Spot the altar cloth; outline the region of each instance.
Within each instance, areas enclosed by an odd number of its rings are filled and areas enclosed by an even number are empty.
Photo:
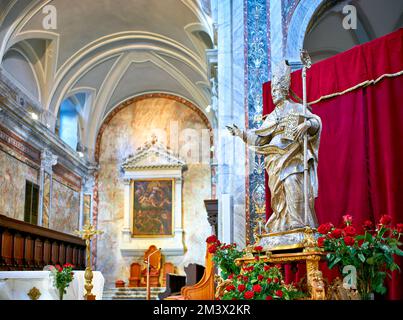
[[[58,290],[53,285],[53,279],[50,274],[50,271],[2,271],[0,274],[0,300],[30,300],[28,294],[31,289],[35,287],[39,290],[41,294],[38,300],[59,300]],[[84,296],[86,292],[84,287],[85,283],[84,275],[85,271],[79,271],[73,270],[74,274],[73,280],[70,284],[66,291],[67,291],[63,298],[65,300],[84,300]],[[92,283],[93,285],[92,293],[96,295],[96,300],[102,300],[104,284],[105,280],[101,272],[94,270]]]

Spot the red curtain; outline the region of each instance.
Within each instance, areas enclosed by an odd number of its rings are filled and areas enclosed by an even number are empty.
[[[319,177],[319,196],[315,204],[319,223],[330,222],[340,225],[343,215],[350,214],[358,224],[367,219],[378,221],[382,214],[392,215],[394,224],[403,222],[403,201],[399,201],[399,197],[403,197],[403,110],[402,106],[403,96],[403,75],[397,75],[403,68],[403,28],[394,33],[357,47],[326,60],[315,64],[308,71],[307,81],[308,91],[308,101],[314,102],[320,100],[312,105],[313,112],[321,117],[323,125],[319,155],[318,173]],[[396,271],[388,291],[388,299],[403,299],[403,277]],[[273,110],[270,92],[270,83],[265,83],[263,88],[264,111],[265,115]],[[298,97],[302,96],[301,70],[292,74],[292,90]],[[267,207],[270,208],[270,197],[267,191]],[[397,261],[403,269],[402,258]]]

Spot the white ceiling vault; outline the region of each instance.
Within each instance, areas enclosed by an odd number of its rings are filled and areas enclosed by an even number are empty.
[[[103,120],[111,110],[124,101],[135,96],[155,92],[173,94],[191,101],[204,112],[211,99],[209,73],[205,50],[213,48],[214,32],[211,19],[206,12],[206,1],[192,0],[0,0],[0,58],[2,70],[17,82],[25,94],[55,118],[62,101],[79,93],[85,93],[88,99],[80,113],[82,143],[91,150],[94,146],[98,130]],[[57,30],[45,30],[42,23],[47,15],[43,10],[48,5],[55,6],[57,19]],[[213,115],[206,114],[210,121]]]

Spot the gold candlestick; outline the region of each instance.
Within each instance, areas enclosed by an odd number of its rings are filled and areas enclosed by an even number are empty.
[[[82,231],[75,231],[75,235],[76,234],[86,241],[86,251],[87,267],[86,267],[84,276],[85,280],[85,289],[87,292],[84,297],[85,300],[95,300],[96,296],[91,293],[93,286],[92,281],[93,277],[93,273],[91,267],[91,261],[90,256],[91,258],[90,242],[93,236],[97,234],[102,234],[103,232],[95,229],[90,223],[88,223],[84,226]]]

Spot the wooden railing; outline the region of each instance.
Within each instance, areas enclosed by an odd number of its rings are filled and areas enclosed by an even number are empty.
[[[45,265],[52,265],[70,263],[74,265],[76,270],[83,270],[85,267],[85,242],[81,239],[77,237],[48,229],[10,218],[0,214],[0,271],[27,270],[42,270]]]

